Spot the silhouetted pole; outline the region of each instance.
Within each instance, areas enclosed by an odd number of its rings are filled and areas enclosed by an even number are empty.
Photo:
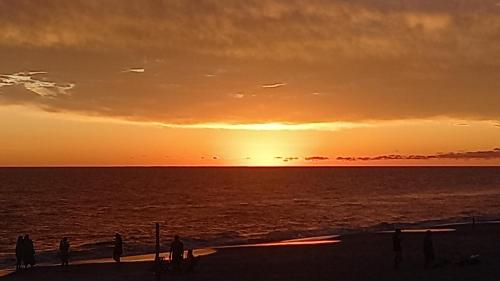
[[[156,239],[155,256],[155,261],[158,262],[160,258],[160,227],[159,223],[156,223]]]
[[[160,281],[161,279],[161,275],[162,267],[161,269],[160,250],[160,227],[159,223],[155,223],[156,229],[156,238],[155,257],[155,276],[157,281]]]

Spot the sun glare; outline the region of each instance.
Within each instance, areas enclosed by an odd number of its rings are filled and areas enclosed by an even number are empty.
[[[237,155],[237,160],[230,162],[236,162],[236,164],[248,166],[281,166],[294,164],[292,160],[298,160],[298,155],[302,151],[297,151],[297,147],[293,145],[293,139],[278,133],[279,132],[261,132],[250,136],[243,136],[236,138],[232,141],[232,145],[228,149],[232,155]]]

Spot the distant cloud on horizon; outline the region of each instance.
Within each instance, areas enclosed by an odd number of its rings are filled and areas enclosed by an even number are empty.
[[[454,152],[444,153],[440,153],[428,155],[403,155],[397,154],[383,155],[372,157],[355,157],[351,156],[347,157],[337,157],[336,160],[341,161],[374,161],[397,160],[422,160],[439,159],[462,160],[466,160],[479,159],[483,160],[494,159],[500,159],[500,148],[494,148],[493,150],[479,151]]]
[[[284,162],[289,162],[301,159],[298,157],[284,157],[278,156],[276,157],[275,158],[275,159],[282,160]]]
[[[330,159],[329,157],[323,156],[313,156],[309,157],[305,157],[304,160],[309,161],[325,161]]]

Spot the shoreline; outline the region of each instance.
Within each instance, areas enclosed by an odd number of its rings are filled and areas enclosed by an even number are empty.
[[[352,245],[352,241],[357,241],[365,244],[367,241],[375,240],[379,241],[382,239],[386,245],[385,252],[389,251],[389,256],[388,260],[390,265],[391,259],[390,238],[393,232],[361,232],[337,236],[310,237],[299,239],[295,239],[273,242],[225,246],[215,247],[211,249],[198,249],[195,253],[196,256],[203,256],[203,260],[216,260],[228,253],[235,253],[236,257],[230,257],[229,259],[238,259],[241,254],[256,252],[278,252],[283,251],[295,252],[299,249],[314,249],[321,252],[327,249],[343,248],[347,245]],[[28,270],[17,273],[4,270],[0,271],[0,278],[11,280],[25,280],[23,276],[33,274],[29,272],[49,272],[57,277],[59,273],[56,272],[63,270],[70,272],[75,268],[89,267],[87,268],[97,268],[115,267],[118,265],[110,258],[95,259],[75,261],[71,263],[69,267],[62,268],[56,265],[41,265],[37,266],[32,270]],[[475,225],[469,224],[462,224],[443,229],[443,225],[438,228],[409,228],[402,233],[406,238],[423,236],[422,232],[428,229],[434,230],[436,237],[446,236],[453,237],[480,233],[485,229],[494,230],[495,233],[500,234],[500,225],[498,221],[486,222],[478,221]],[[142,255],[138,255],[123,257],[123,261],[122,268],[126,267],[135,268],[142,268],[141,273],[147,265],[151,266],[154,254],[146,254]],[[348,250],[350,256],[356,256],[356,245],[352,250]],[[448,257],[445,263],[452,263],[456,257]],[[470,255],[474,255],[476,251],[470,249]],[[285,259],[296,259],[298,258],[286,257]],[[368,248],[378,245],[373,241],[373,245]],[[498,251],[500,254],[500,245],[498,245]]]
[[[470,225],[472,217],[467,217],[456,217],[444,219],[430,220],[425,220],[414,222],[389,223],[383,221],[366,227],[354,228],[325,228],[325,229],[283,232],[272,233],[272,237],[268,236],[244,239],[230,239],[226,241],[221,240],[214,243],[204,242],[198,245],[193,246],[194,249],[216,248],[244,246],[249,244],[278,243],[282,241],[301,239],[315,238],[325,236],[338,236],[355,235],[361,233],[392,232],[395,228],[408,229],[447,228],[451,228],[457,226]],[[98,245],[107,244],[112,245],[113,241],[95,241],[89,244],[83,244],[87,248],[83,251],[77,247],[72,248],[73,258],[78,257],[73,261],[93,260],[104,259],[109,256],[99,253],[93,253],[92,251],[97,249],[88,250],[88,245]],[[476,224],[500,224],[500,213],[498,214],[492,214],[476,216]],[[57,256],[57,252],[55,248],[51,248],[51,250],[38,250],[37,256],[43,257],[41,264],[47,264],[46,260],[48,255],[51,258]],[[153,252],[143,251],[130,251],[130,256],[137,256],[150,254]],[[10,260],[13,266],[15,263],[15,258],[14,253],[10,253],[6,261]],[[1,263],[0,265],[0,271],[6,269]],[[152,250],[155,245],[148,245]],[[108,246],[108,252],[113,251]],[[90,254],[88,257],[84,255]]]

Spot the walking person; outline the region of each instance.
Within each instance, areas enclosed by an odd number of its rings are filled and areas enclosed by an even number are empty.
[[[19,271],[22,267],[23,262],[24,246],[24,241],[23,236],[19,236],[16,243],[16,247],[15,252],[16,250],[16,271]]]
[[[118,233],[116,233],[115,236],[115,241],[114,245],[113,258],[116,262],[120,263],[122,254],[123,254],[123,243],[122,236]]]
[[[401,241],[402,243],[401,235],[401,231],[400,229],[396,229],[393,236],[392,241],[393,239],[394,262],[394,269],[399,269],[400,264],[402,261],[402,248]]]
[[[67,237],[64,237],[60,242],[59,249],[59,253],[61,261],[61,266],[68,266],[69,264],[69,258],[70,244]]]

